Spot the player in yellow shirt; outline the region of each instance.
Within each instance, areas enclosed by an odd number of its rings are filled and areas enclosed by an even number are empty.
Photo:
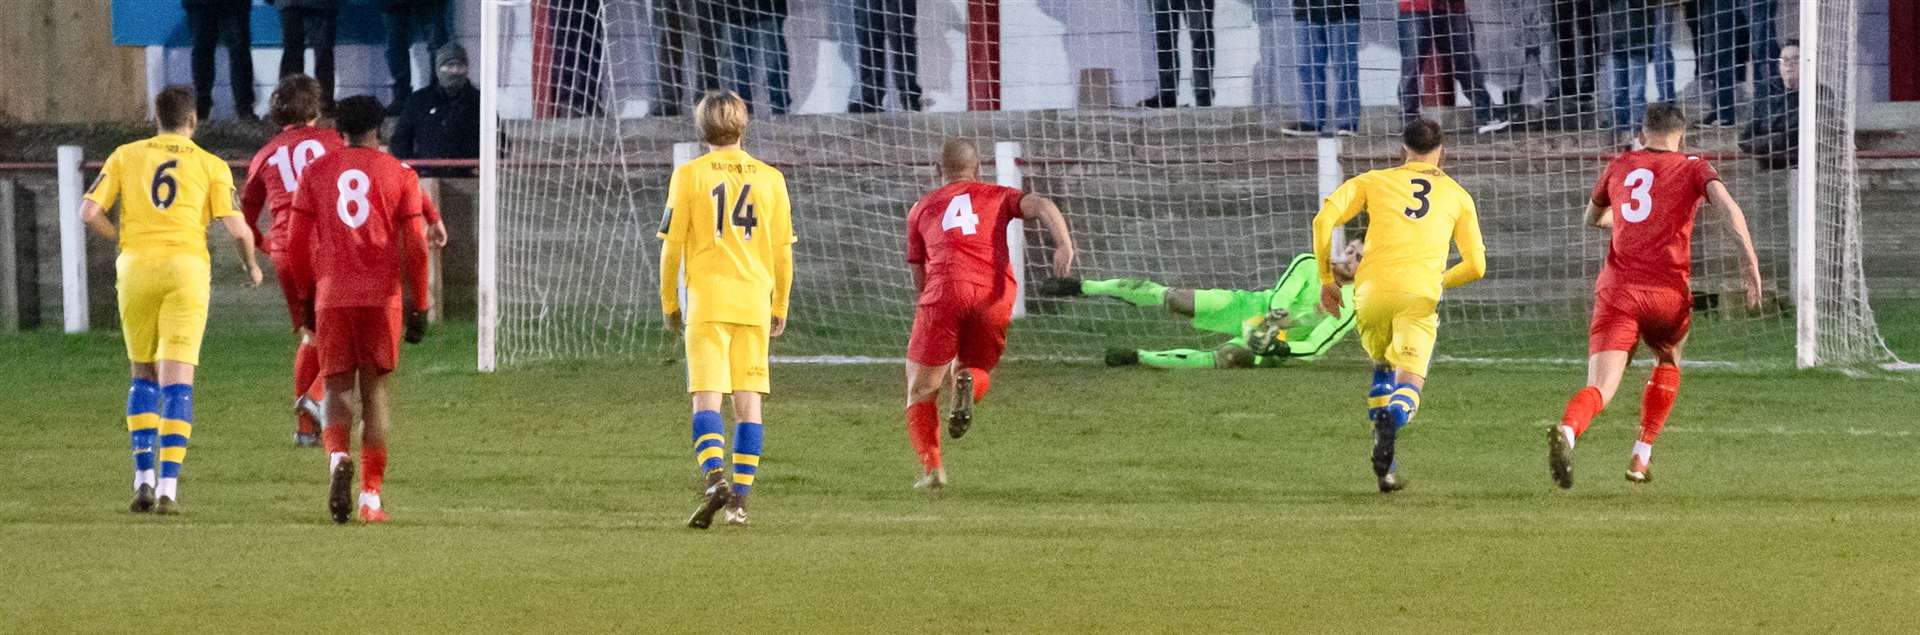
[[[80,216],[99,236],[118,241],[117,278],[118,303],[132,376],[127,405],[127,420],[135,468],[133,512],[177,513],[177,482],[192,430],[192,388],[210,301],[210,257],[207,244],[207,225],[219,219],[232,237],[252,286],[260,285],[262,273],[256,262],[253,233],[233,204],[234,187],[231,168],[190,140],[197,125],[193,92],[177,85],[163,90],[155,99],[159,135],[119,147],[111,154],[81,205]],[[121,209],[118,228],[106,217],[117,201]],[[158,444],[158,469],[156,478],[155,449]]]
[[[1397,474],[1394,449],[1398,430],[1409,423],[1417,410],[1435,341],[1438,322],[1436,308],[1444,289],[1467,284],[1485,275],[1485,249],[1472,196],[1438,167],[1442,155],[1443,135],[1437,123],[1420,118],[1403,130],[1403,166],[1366,172],[1349,180],[1327,197],[1313,223],[1314,245],[1322,286],[1321,307],[1331,315],[1340,308],[1341,297],[1330,257],[1333,230],[1364,211],[1368,214],[1365,256],[1355,275],[1355,315],[1361,343],[1375,364],[1367,412],[1376,432],[1371,461],[1381,492],[1393,492],[1405,486]],[[1449,241],[1457,246],[1462,261],[1447,269]]]
[[[748,124],[748,106],[737,94],[727,91],[708,94],[695,108],[696,126],[710,152],[676,169],[669,184],[668,203],[658,234],[663,241],[659,295],[667,326],[678,331],[683,325],[678,290],[683,269],[686,288],[684,338],[692,403],[692,437],[697,461],[706,479],[703,503],[688,521],[690,527],[705,529],[723,506],[728,525],[745,525],[745,505],[761,461],[763,442],[762,400],[769,391],[769,339],[785,331],[792,274],[794,234],[785,179],[778,170],[752,157],[740,147]],[[730,395],[735,417],[732,485],[726,484],[726,437],[720,408],[722,395]]]

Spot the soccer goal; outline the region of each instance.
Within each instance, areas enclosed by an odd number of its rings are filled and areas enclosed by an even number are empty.
[[[756,112],[745,147],[787,174],[799,236],[792,316],[776,356],[901,356],[915,296],[903,258],[905,213],[936,181],[932,158],[943,139],[965,135],[996,151],[983,176],[1056,199],[1078,237],[1080,277],[1148,277],[1177,287],[1267,289],[1308,242],[1320,196],[1346,176],[1396,163],[1403,113],[1411,107],[1448,127],[1446,169],[1476,197],[1490,256],[1486,280],[1448,292],[1443,305],[1439,360],[1583,360],[1592,284],[1606,253],[1607,233],[1582,224],[1581,213],[1604,162],[1630,141],[1638,103],[1675,99],[1699,125],[1687,137],[1691,151],[1714,163],[1749,217],[1765,283],[1759,310],[1746,309],[1738,251],[1718,214],[1701,211],[1693,255],[1696,310],[1689,359],[1753,367],[1866,366],[1895,361],[1878,334],[1862,274],[1854,131],[1857,8],[1852,1],[1779,0],[1697,15],[1664,3],[1644,13],[1585,12],[1588,2],[1482,2],[1469,15],[1399,15],[1373,1],[1357,13],[1357,110],[1346,120],[1337,46],[1323,75],[1300,70],[1320,57],[1285,4],[1223,0],[1198,38],[1184,15],[1170,17],[1175,109],[1136,106],[1160,96],[1155,17],[1144,3],[1051,3],[1023,0],[852,3],[792,0],[788,16],[706,15],[707,1],[483,0],[483,110],[481,189],[479,366],[483,371],[550,360],[674,357],[678,347],[659,317],[657,225],[672,167],[699,154],[689,113],[701,89],[749,78]],[[1095,360],[1106,347],[1211,346],[1219,342],[1157,308],[1025,294],[1012,335],[1011,356]],[[1023,284],[1045,278],[1046,246],[1037,231],[1024,235]],[[766,49],[788,50],[785,104],[770,96]],[[916,88],[898,72],[902,31],[917,36]],[[1328,103],[1323,136],[1296,136],[1310,100]],[[1361,357],[1350,342],[1335,357]]]

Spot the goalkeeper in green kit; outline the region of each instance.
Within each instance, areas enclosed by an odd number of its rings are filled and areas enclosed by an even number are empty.
[[[1319,310],[1320,290],[1316,259],[1311,253],[1295,256],[1273,288],[1264,291],[1172,288],[1149,280],[1126,278],[1103,280],[1060,278],[1044,281],[1039,292],[1044,295],[1110,297],[1137,306],[1165,306],[1172,314],[1189,317],[1194,329],[1234,336],[1215,350],[1178,349],[1154,351],[1114,348],[1105,353],[1108,366],[1139,365],[1167,369],[1261,368],[1277,366],[1290,359],[1317,360],[1354,328],[1352,277],[1361,256],[1362,244],[1359,240],[1349,242],[1343,260],[1331,266],[1343,291],[1339,315],[1327,315]]]

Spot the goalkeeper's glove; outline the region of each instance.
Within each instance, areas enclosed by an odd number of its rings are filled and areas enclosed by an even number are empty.
[[[408,344],[418,344],[424,339],[427,329],[428,319],[426,311],[418,310],[407,310],[404,321],[405,326],[404,339]]]

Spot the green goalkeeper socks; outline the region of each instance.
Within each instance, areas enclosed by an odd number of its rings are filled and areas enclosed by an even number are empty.
[[[1139,363],[1144,366],[1169,370],[1192,369],[1215,369],[1215,352],[1187,349],[1176,349],[1162,351],[1139,351]]]
[[[1168,287],[1148,280],[1122,278],[1107,280],[1087,280],[1082,282],[1082,294],[1090,296],[1102,296],[1115,298],[1136,306],[1162,306]]]

